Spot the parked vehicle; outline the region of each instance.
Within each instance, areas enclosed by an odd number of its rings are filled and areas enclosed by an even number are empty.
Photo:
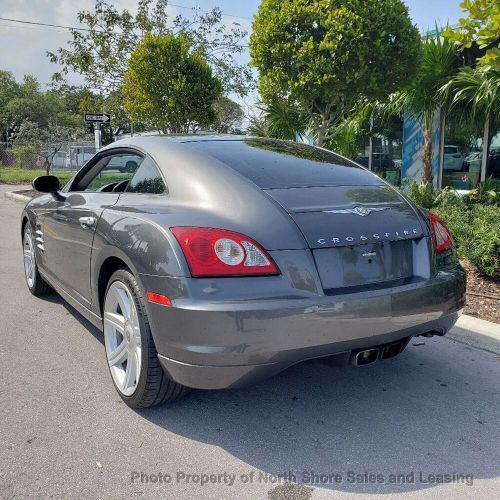
[[[450,145],[444,145],[444,160],[443,169],[447,170],[463,171],[464,161],[465,157],[458,146]]]
[[[468,172],[480,172],[482,159],[482,151],[473,151],[466,156],[464,162],[463,169]]]
[[[26,282],[33,295],[43,295],[53,288],[91,322],[103,330],[106,356],[114,385],[125,402],[132,407],[143,407],[177,399],[189,388],[216,389],[242,386],[272,375],[308,358],[334,356],[337,363],[351,363],[358,366],[399,355],[413,336],[444,335],[455,323],[464,304],[465,275],[456,258],[453,241],[443,222],[436,216],[418,209],[385,182],[357,164],[331,152],[308,145],[260,138],[190,136],[180,137],[149,136],[122,140],[100,150],[61,190],[57,177],[43,176],[33,182],[34,189],[46,194],[30,201],[21,215]],[[125,168],[132,156],[139,166],[133,173]]]
[[[39,168],[46,168],[47,160],[50,164],[51,170],[57,171],[64,170],[65,166],[67,162],[67,153],[64,151],[51,152],[49,153],[46,151],[41,151],[37,157],[36,166]]]
[[[82,167],[87,161],[95,155],[96,151],[95,146],[71,146],[67,160],[67,165],[68,169],[78,169]]]
[[[389,155],[384,153],[373,153],[372,158],[372,171],[377,172],[392,170],[396,170],[397,168],[395,162],[391,159]],[[356,162],[367,168],[368,168],[369,164],[369,156],[361,156],[356,158]]]

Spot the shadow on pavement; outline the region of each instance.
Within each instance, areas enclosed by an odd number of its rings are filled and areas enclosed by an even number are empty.
[[[484,401],[498,401],[498,380],[478,377],[474,369],[474,357],[486,354],[470,349],[465,351],[445,338],[419,347],[411,346],[399,357],[362,368],[337,368],[316,362],[297,365],[270,380],[249,388],[224,391],[195,391],[174,405],[155,408],[138,412],[146,419],[170,431],[194,440],[221,447],[253,468],[274,475],[292,472],[299,483],[315,474],[341,474],[341,483],[328,476],[326,483],[320,481],[313,486],[343,491],[385,493],[411,491],[438,485],[428,475],[451,474],[472,474],[474,479],[499,476],[499,453],[495,438],[498,404],[486,407]],[[389,484],[390,474],[403,474],[409,482],[401,484]],[[471,476],[459,482],[462,488],[469,488]],[[382,474],[384,483],[379,482],[382,476],[370,477],[364,473]],[[455,352],[471,359],[454,359]],[[207,471],[214,471],[214,464],[207,464]],[[453,351],[442,360],[445,350]]]

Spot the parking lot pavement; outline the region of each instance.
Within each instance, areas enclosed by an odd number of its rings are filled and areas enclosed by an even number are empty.
[[[0,188],[0,499],[9,498],[253,498],[375,498],[384,493],[384,498],[499,498],[500,463],[500,359],[497,355],[444,338],[424,339],[424,345],[410,345],[402,356],[362,368],[335,368],[321,361],[298,365],[266,382],[247,389],[207,392],[195,391],[175,405],[136,412],[125,406],[115,392],[107,370],[101,334],[55,295],[43,300],[29,295],[22,272],[19,218],[23,204],[4,198],[5,185]],[[399,483],[391,483],[391,474],[401,474]],[[319,481],[313,487],[303,482],[312,479]]]

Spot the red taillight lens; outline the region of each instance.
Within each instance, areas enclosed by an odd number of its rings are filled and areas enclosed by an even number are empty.
[[[193,277],[240,276],[271,275],[279,274],[278,268],[267,252],[256,242],[243,234],[223,229],[196,227],[171,227],[170,229],[181,246]]]
[[[436,254],[440,254],[454,247],[454,243],[451,235],[448,229],[443,221],[439,217],[432,213],[429,213],[430,220],[432,232],[432,236],[434,245],[434,251]]]

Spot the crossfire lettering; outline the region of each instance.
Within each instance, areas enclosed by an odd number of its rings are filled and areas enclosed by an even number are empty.
[[[387,239],[395,236],[399,238],[403,239],[408,236],[413,235],[419,235],[422,233],[416,229],[409,230],[397,231],[393,233],[388,233],[388,232],[380,234],[376,233],[370,236],[363,235],[359,236],[358,241],[366,241],[370,239],[376,239],[374,240],[382,239],[386,238]],[[349,243],[355,242],[355,238],[352,236],[348,236],[344,238],[333,237],[329,240],[326,238],[321,238],[316,241],[321,245],[325,245],[327,242],[336,243],[340,244],[343,240]]]

